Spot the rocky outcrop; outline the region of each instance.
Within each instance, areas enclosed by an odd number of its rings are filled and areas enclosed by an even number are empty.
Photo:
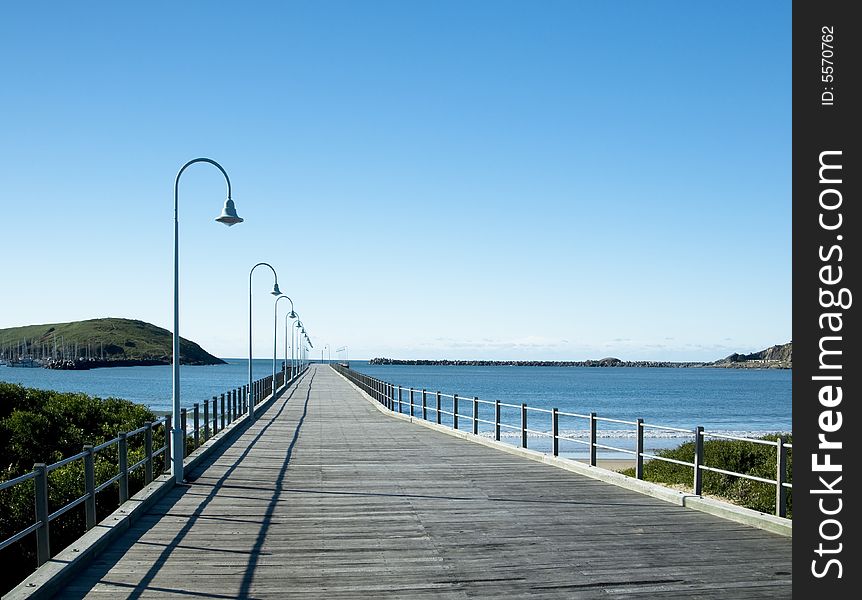
[[[761,351],[749,354],[739,354],[735,353],[725,358],[711,364],[711,366],[729,368],[777,368],[792,369],[792,342],[785,344],[772,346]]]

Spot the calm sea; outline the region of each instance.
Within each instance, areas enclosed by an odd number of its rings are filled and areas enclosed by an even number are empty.
[[[157,412],[171,411],[172,380],[171,365],[157,366],[102,368],[83,371],[70,371],[35,368],[16,368],[0,366],[0,380],[32,387],[67,392],[80,392],[99,397],[116,397],[143,404]],[[204,366],[181,366],[181,405],[190,409],[194,403],[209,399],[213,396],[248,383],[247,359],[225,359],[228,364]],[[257,379],[272,374],[272,359],[254,359],[253,364],[253,378]],[[282,364],[279,360],[277,368]]]
[[[699,425],[712,432],[743,437],[755,437],[768,433],[791,432],[791,371],[772,369],[629,368],[469,366],[373,366],[361,361],[351,361],[351,368],[397,385],[428,390],[428,406],[434,405],[433,391],[460,395],[459,414],[472,415],[472,397],[519,406],[523,403],[538,409],[551,409],[584,415],[594,411],[600,417],[629,421],[643,418],[645,423],[691,430]],[[617,447],[633,448],[637,429],[630,424],[598,421],[598,442]],[[529,435],[528,447],[547,450],[551,441],[543,434],[551,432],[550,413],[528,411],[528,429],[538,432]],[[672,447],[693,438],[690,433],[647,427],[644,432],[646,449]],[[583,440],[588,439],[588,420],[581,418],[560,416],[559,426],[561,434]],[[503,407],[500,419],[519,428],[502,430],[501,439],[520,444],[520,408]],[[583,443],[567,442],[560,447],[563,454],[583,456],[587,450]],[[480,419],[493,420],[493,406],[480,406]],[[442,398],[441,408],[451,412],[451,398]],[[492,426],[482,423],[479,432],[490,437]],[[626,457],[606,450],[604,456]],[[451,417],[444,415],[442,420],[451,424]],[[460,427],[470,427],[466,419]],[[418,392],[415,403],[421,402]]]
[[[627,421],[643,418],[646,423],[688,429],[700,425],[713,432],[748,437],[770,433],[791,431],[791,370],[537,367],[399,366],[371,366],[365,361],[351,361],[352,368],[401,386],[483,399],[505,403],[582,414],[594,412],[599,416]],[[100,397],[114,396],[141,403],[158,412],[171,410],[171,370],[169,366],[151,366],[70,371],[0,367],[0,380],[46,389],[81,392]],[[185,408],[247,382],[247,360],[229,358],[226,365],[181,367],[181,400]],[[627,424],[600,422],[598,436],[613,446],[633,446],[634,428]],[[529,412],[530,448],[546,449],[550,442],[543,434],[551,430],[549,413]],[[686,433],[647,427],[645,432],[647,449],[674,446],[692,437]],[[583,440],[587,436],[585,419],[560,417],[560,433]],[[271,373],[271,359],[254,360],[254,379]],[[503,407],[503,421],[518,426],[521,417],[519,409]],[[560,450],[567,455],[580,455],[586,450],[582,444],[565,442]],[[520,430],[503,428],[502,439],[516,444],[520,442]],[[462,399],[460,413],[471,415],[471,402]],[[491,407],[481,407],[480,418],[492,419]],[[442,409],[451,411],[451,399],[443,398]],[[490,425],[482,424],[479,432],[490,436]],[[433,395],[428,395],[429,406],[434,405]],[[614,457],[612,451],[601,454]]]

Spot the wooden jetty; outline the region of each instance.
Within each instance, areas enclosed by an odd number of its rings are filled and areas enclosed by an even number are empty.
[[[319,364],[272,403],[244,433],[190,474],[190,484],[172,489],[58,593],[59,598],[446,598],[789,598],[791,594],[791,539],[690,509],[386,416],[333,369]]]

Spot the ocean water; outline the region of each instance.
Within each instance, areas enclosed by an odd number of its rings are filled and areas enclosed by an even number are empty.
[[[521,440],[520,423],[520,404],[528,404],[528,447],[546,451],[550,448],[551,416],[547,411],[555,407],[563,413],[586,415],[594,411],[597,417],[632,422],[641,417],[646,424],[685,429],[678,431],[646,426],[644,434],[646,450],[671,447],[692,439],[695,426],[703,426],[708,433],[746,437],[758,437],[767,433],[790,432],[792,427],[791,396],[791,371],[774,369],[616,368],[564,367],[370,365],[364,361],[351,361],[351,368],[397,385],[414,388],[414,404],[421,404],[421,389],[427,389],[427,406],[435,406],[434,392],[459,395],[459,429],[470,429],[473,397],[513,405],[501,407],[501,421],[513,427],[501,429],[501,440],[519,445]],[[558,418],[560,434],[578,441],[562,441],[559,449],[563,455],[586,456],[589,426],[586,418],[562,415]],[[598,420],[597,443],[634,451],[636,425]],[[493,405],[479,404],[479,419],[493,422]],[[493,436],[493,425],[480,422],[479,433],[488,437]],[[603,448],[599,456],[622,458],[630,455]],[[453,399],[445,396],[441,400],[441,409],[452,413]],[[441,422],[452,425],[452,416],[442,415]],[[409,394],[405,391],[402,396],[405,407]],[[429,409],[428,419],[436,418]]]
[[[0,381],[15,383],[30,387],[67,392],[81,392],[98,397],[116,397],[143,404],[158,413],[171,410],[172,383],[171,365],[159,366],[117,367],[77,371],[54,370],[38,368],[16,368],[0,366]],[[246,384],[248,379],[247,359],[225,359],[228,364],[201,366],[180,366],[181,406],[191,409],[194,403],[200,403],[216,395]],[[272,374],[272,359],[254,359],[253,364],[253,380]],[[276,364],[277,369],[281,369],[281,359]]]
[[[685,429],[677,431],[646,427],[645,446],[648,450],[675,446],[694,437],[689,433],[698,425],[713,433],[750,437],[791,430],[791,371],[783,370],[639,368],[413,366],[372,366],[366,361],[350,361],[353,369],[406,388],[415,388],[414,404],[421,404],[421,388],[427,389],[427,406],[434,407],[434,391],[442,392],[441,409],[452,413],[452,394],[459,394],[460,429],[469,428],[473,397],[512,405],[501,408],[501,420],[513,427],[501,429],[501,440],[520,445],[520,403],[528,404],[528,447],[545,451],[550,448],[551,417],[547,411],[554,407],[563,413],[584,414],[595,412],[598,417],[629,421],[641,418],[648,424]],[[107,368],[84,371],[57,371],[38,368],[14,368],[0,366],[0,380],[45,389],[82,392],[99,397],[115,396],[144,404],[158,413],[171,410],[171,366]],[[186,408],[247,382],[247,360],[230,358],[225,365],[181,367],[181,402]],[[560,450],[563,455],[581,457],[587,454],[588,422],[585,418],[561,415],[559,421],[560,434],[577,441],[562,440]],[[598,443],[633,451],[636,429],[632,424],[598,421]],[[271,359],[254,359],[254,379],[271,374]],[[480,404],[479,418],[493,422],[493,406]],[[602,448],[599,456],[625,458],[627,453]],[[489,423],[480,423],[479,434],[491,437],[494,428]],[[451,415],[442,415],[442,423],[453,424]],[[407,413],[408,393],[404,391],[403,406]]]

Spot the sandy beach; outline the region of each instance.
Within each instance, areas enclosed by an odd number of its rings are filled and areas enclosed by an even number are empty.
[[[635,468],[635,459],[607,459],[597,458],[597,466],[603,468],[614,471],[620,471],[629,468]],[[576,459],[578,462],[589,463],[589,459]]]

